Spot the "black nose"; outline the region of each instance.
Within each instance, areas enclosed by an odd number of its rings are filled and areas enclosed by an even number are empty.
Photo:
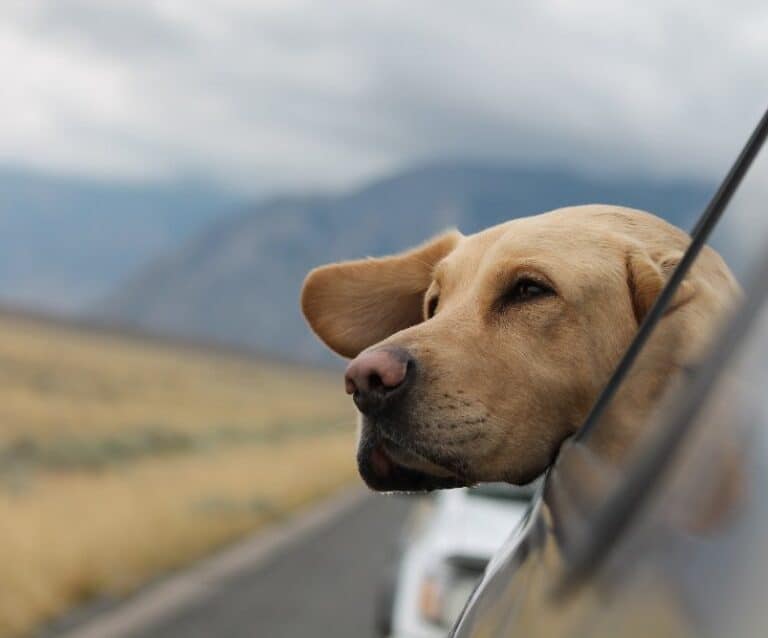
[[[346,391],[353,395],[353,399],[359,410],[367,416],[374,416],[392,405],[397,399],[403,395],[413,375],[414,360],[405,349],[397,347],[385,347],[375,350],[363,352],[348,365],[345,376]]]

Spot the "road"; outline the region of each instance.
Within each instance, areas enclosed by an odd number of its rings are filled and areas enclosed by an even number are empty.
[[[163,599],[174,599],[166,594],[148,595],[150,613],[122,613],[123,618],[99,620],[97,624],[71,635],[105,638],[294,638],[366,638],[373,635],[375,599],[381,580],[396,556],[397,541],[405,519],[413,501],[406,497],[371,495],[357,499],[340,513],[300,533],[249,567],[241,568],[230,559],[225,577],[207,578],[204,587],[182,583],[176,590],[181,591],[183,603],[176,602],[165,609]],[[139,625],[135,629],[125,630],[132,624]],[[185,596],[191,590],[195,595]]]

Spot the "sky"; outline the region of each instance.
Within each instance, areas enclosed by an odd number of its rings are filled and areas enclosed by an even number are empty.
[[[634,172],[716,178],[725,171],[768,101],[768,5],[765,1],[647,0],[643,2],[538,0],[529,2],[426,0],[2,0],[0,16],[0,164],[89,177],[148,180],[201,176],[254,194],[279,189],[340,188],[402,166],[437,159],[469,157],[573,166],[591,172]]]

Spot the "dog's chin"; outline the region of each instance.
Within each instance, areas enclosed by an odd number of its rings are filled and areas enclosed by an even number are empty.
[[[471,482],[439,464],[420,455],[415,452],[388,439],[369,435],[361,438],[357,458],[359,472],[364,481],[371,489],[382,492],[427,492],[439,489],[445,489],[468,486]]]

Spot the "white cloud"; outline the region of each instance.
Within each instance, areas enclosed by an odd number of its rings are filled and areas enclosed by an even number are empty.
[[[595,170],[635,170],[715,176],[723,172],[767,102],[768,6],[763,2],[732,3],[654,0],[643,3],[551,0],[535,2],[432,0],[325,0],[321,3],[297,0],[100,0],[4,0],[0,14],[0,161],[33,165],[47,170],[132,177],[165,176],[193,171],[257,190],[293,186],[340,185],[399,164],[436,156],[489,155],[521,160],[566,162]]]

